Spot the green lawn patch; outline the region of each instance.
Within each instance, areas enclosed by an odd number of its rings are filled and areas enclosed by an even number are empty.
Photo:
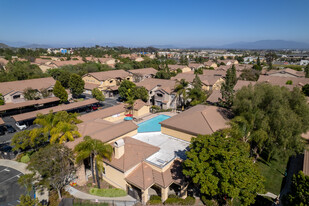
[[[108,206],[108,203],[92,203],[88,201],[89,202],[75,202],[74,201],[73,206]]]
[[[277,67],[283,67],[292,69],[298,71],[302,71],[302,68],[305,66],[299,65],[277,65],[275,64],[272,66]]]
[[[98,196],[107,197],[122,197],[127,195],[126,191],[123,190],[118,188],[105,189],[91,188],[89,192],[90,192],[90,194]]]
[[[287,167],[288,159],[284,161],[272,160],[269,162],[264,161],[263,159],[259,159],[256,163],[261,174],[264,176],[265,180],[264,184],[266,192],[270,192],[274,194],[279,195],[283,181],[284,175]]]

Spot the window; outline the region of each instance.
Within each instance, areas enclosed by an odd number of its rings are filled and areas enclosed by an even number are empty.
[[[113,80],[110,80],[110,83],[113,83]]]
[[[127,79],[128,80],[130,80],[129,76]]]
[[[15,95],[14,94],[13,99],[17,99],[20,98],[21,95]]]
[[[152,94],[152,91],[148,92],[151,94]]]
[[[158,98],[159,97],[163,97],[164,96],[160,93],[157,93]]]

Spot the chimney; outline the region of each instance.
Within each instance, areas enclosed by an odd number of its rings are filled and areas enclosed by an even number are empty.
[[[124,146],[125,144],[123,139],[121,139],[117,140],[114,144],[114,146],[115,158],[118,159],[122,157],[124,153]]]

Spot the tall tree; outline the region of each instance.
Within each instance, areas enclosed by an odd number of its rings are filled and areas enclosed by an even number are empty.
[[[60,102],[65,103],[63,102],[67,102],[68,98],[68,95],[65,89],[61,84],[59,81],[56,81],[55,85],[53,89],[53,91],[54,95],[60,99]]]
[[[301,134],[307,132],[309,128],[309,107],[303,94],[300,89],[296,88],[291,91],[284,87],[275,86],[265,83],[252,86],[244,87],[237,92],[234,101],[232,109],[235,115],[242,117],[235,121],[233,119],[234,126],[239,127],[242,131],[245,126],[248,130],[246,139],[250,144],[252,153],[258,156],[263,152],[267,155],[268,160],[275,155],[292,155],[303,151],[304,144],[301,138]]]
[[[236,69],[234,65],[232,65],[232,67],[227,70],[225,81],[222,85],[221,88],[221,92],[223,101],[222,104],[227,107],[231,107],[233,103],[234,93],[234,86],[236,85],[237,81],[236,73]]]
[[[92,91],[92,96],[99,101],[104,101],[105,99],[105,97],[103,93],[98,88],[94,88]]]
[[[308,205],[309,201],[309,176],[303,175],[305,174],[301,171],[299,171],[299,173],[293,175],[293,178],[290,192],[283,197],[283,201],[285,204],[283,205],[298,206],[304,205],[302,206]]]
[[[27,169],[33,172],[38,172],[39,176],[35,176],[36,181],[35,182],[39,185],[43,185],[48,188],[52,188],[57,190],[59,198],[60,199],[62,198],[61,194],[61,190],[73,180],[76,169],[74,166],[74,156],[72,150],[61,144],[53,144],[46,147],[42,148],[37,152],[33,154],[29,163]]]
[[[128,96],[127,97],[128,93],[128,90],[131,89],[131,90],[135,87],[137,86],[132,82],[128,80],[123,80],[125,81],[122,81],[119,87],[118,92],[119,90],[119,95],[126,100],[127,100]]]
[[[187,99],[187,91],[189,83],[184,79],[179,80],[181,81],[177,81],[177,84],[175,88],[175,92],[177,93],[179,100],[180,103],[181,101],[182,110],[184,110],[184,107],[186,103]]]
[[[206,100],[206,94],[204,90],[202,88],[202,83],[198,75],[196,73],[195,77],[192,82],[193,88],[190,88],[188,94],[188,98],[191,99],[190,104],[192,106],[194,106],[198,104],[204,103]]]
[[[82,80],[81,76],[80,76],[76,74],[72,74],[70,78],[69,85],[71,92],[73,96],[78,96],[83,93],[84,89],[85,82]]]
[[[1,92],[0,94],[0,105],[4,105],[5,101],[4,103],[4,98]]]
[[[309,64],[307,64],[307,65],[304,69],[305,73],[305,77],[308,78],[309,78]]]
[[[26,88],[23,92],[24,96],[24,98],[28,100],[32,100],[39,99],[39,95],[37,90],[33,89],[30,87]]]
[[[39,202],[38,198],[33,199],[30,195],[21,195],[19,199],[19,204],[16,206],[41,206],[43,205]]]
[[[91,169],[92,173],[93,181],[94,184],[96,178],[98,188],[100,188],[99,171],[103,171],[103,164],[99,164],[101,163],[103,158],[106,158],[110,160],[113,152],[112,146],[108,144],[104,144],[101,140],[93,139],[89,136],[85,136],[83,141],[78,144],[74,149],[74,150],[77,154],[76,159],[76,163],[81,164],[85,158],[90,158]],[[95,179],[94,170],[93,162],[95,162],[96,177]]]
[[[187,158],[184,162],[183,174],[192,178],[193,183],[198,185],[201,193],[211,198],[221,201],[228,199],[232,201],[236,198],[240,201],[242,205],[249,205],[254,203],[257,193],[263,191],[263,178],[257,170],[251,158],[249,158],[249,151],[246,143],[241,142],[224,131],[220,131],[210,135],[199,135],[191,140],[190,150],[186,152]]]

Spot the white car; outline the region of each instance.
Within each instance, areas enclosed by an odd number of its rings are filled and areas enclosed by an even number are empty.
[[[16,122],[16,126],[21,130],[23,130],[27,128],[27,126],[23,123]]]

